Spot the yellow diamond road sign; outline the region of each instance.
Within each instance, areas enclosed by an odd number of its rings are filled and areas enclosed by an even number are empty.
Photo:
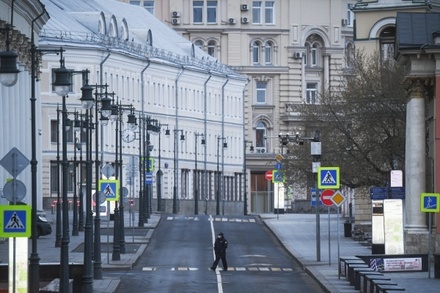
[[[337,193],[336,191],[332,197],[331,196],[331,200],[337,207],[338,205],[338,207],[342,205],[342,203],[346,200],[345,196],[343,196],[338,190]]]

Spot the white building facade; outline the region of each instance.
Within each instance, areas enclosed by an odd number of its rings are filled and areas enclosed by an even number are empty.
[[[331,89],[337,89],[341,76],[349,65],[345,61],[347,55],[352,55],[354,50],[353,39],[354,15],[351,9],[357,1],[347,0],[330,1],[284,0],[241,1],[229,0],[212,1],[208,0],[136,0],[119,0],[143,7],[194,44],[221,62],[228,65],[249,78],[249,84],[245,93],[246,142],[247,164],[250,170],[249,188],[251,191],[250,212],[272,212],[274,200],[273,195],[273,184],[265,180],[265,172],[272,169],[275,164],[275,157],[282,152],[279,139],[279,133],[294,133],[298,132],[304,136],[312,136],[314,129],[310,129],[299,120],[295,110],[295,104],[318,104],[320,94]],[[289,196],[286,205],[290,204],[291,199],[310,199],[305,186]],[[250,151],[250,145],[254,145],[254,152]],[[311,203],[307,202],[308,209]]]

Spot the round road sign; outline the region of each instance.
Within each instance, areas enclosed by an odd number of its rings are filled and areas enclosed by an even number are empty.
[[[266,180],[272,180],[273,176],[273,174],[272,170],[268,170],[267,172],[266,170],[265,176]]]
[[[321,201],[324,205],[328,206],[332,206],[333,205],[333,201],[331,199],[334,194],[335,191],[330,189],[326,189],[328,190],[324,190],[321,194]]]

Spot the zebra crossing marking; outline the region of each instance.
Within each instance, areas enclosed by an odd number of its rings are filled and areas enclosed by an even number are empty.
[[[291,268],[269,267],[228,267],[228,272],[231,271],[243,272],[247,271],[252,272],[291,272],[294,270]],[[168,269],[165,270],[176,271],[198,271],[199,269],[200,268],[192,267],[172,267]],[[142,271],[151,272],[157,271],[160,270],[156,267],[144,267],[143,266]],[[221,267],[219,270],[222,271]],[[206,269],[209,270],[209,268]]]

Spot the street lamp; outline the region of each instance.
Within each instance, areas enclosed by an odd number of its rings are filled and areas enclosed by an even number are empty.
[[[254,150],[253,142],[244,140],[244,175],[243,173],[244,179],[244,213],[245,217],[248,213],[247,204],[247,153],[246,149],[247,143],[251,143],[250,149],[249,149],[252,154]]]
[[[6,32],[6,51],[0,53],[0,83],[5,86],[10,87],[15,85],[18,79],[18,73],[20,72],[17,68],[17,60],[18,54],[10,50],[10,43],[9,32],[13,26],[14,1],[15,0],[11,0],[11,24],[6,24],[5,30]]]
[[[197,215],[198,215],[198,208],[199,192],[199,188],[198,190],[199,183],[197,165],[197,153],[198,137],[200,136],[202,137],[201,144],[204,145],[205,145],[205,143],[204,134],[195,132],[195,162],[194,181],[194,214]]]
[[[158,164],[158,169],[156,178],[157,186],[157,211],[161,211],[162,209],[162,181],[163,173],[161,169],[161,134],[162,132],[160,128],[159,131],[159,145]],[[168,124],[159,124],[159,127],[163,126],[167,126],[165,130],[165,134],[168,138],[170,135],[170,130],[168,129]]]
[[[311,141],[312,170],[314,174],[315,189],[316,199],[315,205],[316,217],[316,249],[317,261],[321,260],[320,235],[320,222],[319,207],[320,195],[318,190],[317,181],[317,175],[318,169],[320,165],[321,152],[320,131],[315,129],[313,137],[301,137],[298,132],[293,136],[288,133],[285,134],[281,133],[279,135],[279,139],[282,146],[286,145],[291,142],[295,143],[299,145],[303,145],[305,141]]]
[[[177,135],[180,131],[180,141],[184,141],[185,137],[183,133],[183,130],[175,129],[174,130],[174,176],[173,197],[173,214],[176,214],[178,211],[177,200],[178,180],[178,171],[179,173],[178,166],[178,144]]]
[[[216,189],[217,187],[216,196],[216,215],[220,215],[220,187],[221,189],[220,178],[222,177],[219,168],[219,161],[220,153],[219,155],[220,145],[220,139],[222,142],[223,149],[227,148],[226,138],[224,137],[218,136],[217,139],[217,180]],[[223,171],[223,164],[222,165],[222,173]],[[223,163],[223,158],[222,157],[222,161]]]
[[[123,161],[122,158],[122,115],[124,110],[129,110],[127,125],[132,132],[136,127],[136,117],[134,114],[134,107],[131,105],[124,105],[117,101],[111,106],[112,111],[110,116],[112,120],[116,122],[116,139],[115,164],[116,168],[115,177],[120,182],[119,195],[119,200],[115,202],[114,219],[114,232],[112,260],[116,261],[120,260],[120,254],[125,252],[124,209],[123,191],[122,166]],[[119,157],[117,156],[119,151]]]

